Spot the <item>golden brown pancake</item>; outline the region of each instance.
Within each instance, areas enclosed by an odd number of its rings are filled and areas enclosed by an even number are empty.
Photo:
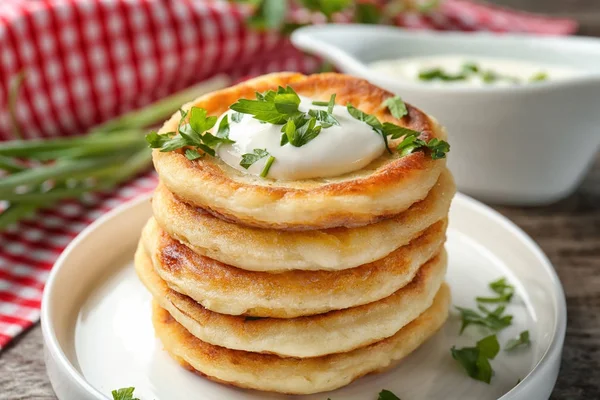
[[[361,376],[390,368],[421,345],[438,331],[447,318],[450,299],[450,293],[447,286],[443,284],[430,308],[391,337],[353,351],[312,358],[282,358],[275,355],[246,352],[212,345],[202,341],[191,334],[168,313],[155,302],[153,306],[153,322],[157,336],[162,342],[166,351],[174,358],[187,368],[194,370],[210,379],[244,388],[292,394],[308,394],[332,390],[348,384]]]
[[[197,253],[233,266],[248,270],[277,272],[291,269],[310,270],[339,270],[356,267],[382,258],[414,239],[423,231],[436,222],[446,218],[455,189],[454,182],[450,173],[444,169],[436,184],[425,199],[415,204],[405,211],[393,217],[374,224],[352,229],[342,228],[296,232],[245,227],[224,221],[179,200],[162,185],[157,188],[152,203],[154,216],[163,230],[171,236],[187,245]]]
[[[152,260],[156,272],[174,290],[189,296],[211,311],[227,314],[263,317],[289,318],[323,313],[328,311],[357,306],[379,300],[390,295],[410,282],[423,264],[440,252],[445,238],[446,220],[439,221],[427,229],[417,238],[382,259],[355,268],[338,271],[289,271],[277,273],[246,271],[197,254],[162,231],[152,217],[142,231],[142,241]]]
[[[384,299],[357,307],[310,316],[289,319],[267,318],[257,319],[216,313],[207,309],[192,299],[168,288],[167,284],[155,273],[151,262],[140,243],[135,258],[135,266],[138,276],[160,306],[165,309],[192,334],[204,342],[232,349],[261,353],[268,353],[294,357],[312,357],[349,351],[376,342],[392,335],[416,318],[430,306],[444,279],[446,268],[446,256],[445,251],[422,266],[412,282]]]
[[[401,157],[394,150],[392,155],[386,152],[363,169],[337,177],[287,181],[267,179],[240,172],[214,157],[204,157],[193,161],[187,160],[182,151],[164,152],[153,150],[153,162],[162,182],[168,189],[188,204],[200,207],[222,218],[244,225],[267,228],[297,230],[322,229],[334,227],[356,227],[376,222],[406,210],[414,203],[424,199],[437,180],[445,165],[445,159],[434,160],[427,154],[420,151]],[[408,114],[398,121],[381,102],[394,95],[362,79],[346,75],[331,73],[306,76],[295,73],[275,73],[252,79],[231,87],[205,95],[182,107],[187,110],[194,106],[206,109],[209,115],[220,115],[240,98],[254,98],[255,93],[287,85],[292,86],[298,94],[318,100],[328,100],[331,94],[336,94],[336,103],[342,105],[350,103],[364,112],[375,115],[382,122],[390,122],[422,132],[421,139],[445,138],[445,131],[421,111],[407,104]],[[163,125],[159,133],[175,132],[181,115],[177,113]],[[390,148],[394,148],[399,139],[390,143]]]

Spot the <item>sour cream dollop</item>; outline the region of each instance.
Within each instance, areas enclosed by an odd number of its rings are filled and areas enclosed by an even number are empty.
[[[352,117],[344,106],[335,105],[332,113],[339,123],[328,128],[323,128],[318,136],[303,146],[295,147],[289,143],[280,146],[282,125],[275,125],[258,121],[250,115],[242,114],[242,119],[238,122],[233,122],[231,116],[235,112],[230,110],[221,116],[215,125],[218,126],[224,115],[228,115],[230,131],[228,136],[236,143],[220,145],[216,150],[219,157],[228,165],[245,173],[259,176],[265,167],[268,157],[263,158],[253,164],[247,170],[240,165],[243,154],[252,153],[256,149],[266,149],[275,159],[270,168],[267,177],[282,180],[293,180],[334,177],[358,170],[366,166],[381,155],[385,150],[385,145],[381,137],[369,125]],[[313,99],[300,96],[299,111],[306,112],[310,109],[327,109],[327,106],[317,106],[312,104]]]

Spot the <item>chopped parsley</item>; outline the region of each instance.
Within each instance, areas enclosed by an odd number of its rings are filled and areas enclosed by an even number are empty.
[[[521,332],[517,338],[510,339],[506,344],[504,350],[506,351],[510,351],[514,350],[519,347],[524,346],[529,346],[531,342],[530,341],[530,337],[529,332],[530,331],[526,330]]]
[[[529,78],[529,82],[539,82],[548,80],[549,78],[548,74],[545,72],[541,71],[533,75]]]
[[[494,359],[498,353],[500,349],[499,343],[495,334],[486,337],[477,342],[475,347],[467,347],[459,349],[453,346],[451,350],[452,357],[460,363],[467,373],[472,378],[489,384],[493,373],[493,370],[489,361]]]
[[[382,105],[386,106],[394,118],[400,119],[409,113],[405,104],[402,99],[398,96],[394,96],[386,99],[382,104]]]
[[[436,159],[445,158],[446,153],[450,150],[450,146],[446,141],[433,138],[428,142],[418,138],[421,134],[421,132],[413,130],[387,122],[382,124],[374,115],[367,114],[348,103],[347,108],[350,115],[356,119],[365,123],[370,126],[377,133],[382,136],[386,148],[391,155],[388,143],[388,136],[395,139],[405,136],[401,142],[396,148],[401,157],[409,154],[419,149],[429,149],[431,158]]]
[[[378,399],[376,400],[402,400],[392,392],[384,389],[378,395]]]
[[[263,93],[255,93],[256,99],[241,99],[229,107],[233,110],[243,114],[249,114],[261,122],[277,125],[283,125],[281,129],[282,135],[280,145],[290,144],[297,147],[303,146],[318,136],[322,129],[328,128],[339,123],[332,113],[335,102],[335,95],[331,96],[330,100],[327,104],[323,102],[319,103],[327,106],[329,110],[310,110],[306,112],[299,111],[300,98],[290,85],[285,88],[280,86],[276,91],[270,90]]]
[[[505,278],[501,278],[496,281],[490,283],[489,286],[491,290],[495,292],[499,296],[495,297],[477,297],[476,300],[477,302],[486,303],[506,303],[510,302],[514,294],[514,286],[507,283]]]
[[[499,331],[511,325],[512,321],[512,315],[504,315],[505,306],[498,306],[492,311],[480,305],[478,307],[478,311],[471,309],[460,307],[456,307],[460,313],[462,321],[460,332],[461,335],[467,327],[471,325],[481,326],[489,329],[492,331]]]
[[[243,154],[241,159],[240,164],[243,168],[247,169],[256,162],[268,156],[268,158],[262,171],[260,175],[262,177],[266,177],[269,171],[272,164],[275,160],[275,157],[271,156],[266,149],[254,149],[252,153]]]
[[[216,155],[215,154],[214,148],[221,143],[234,143],[229,137],[229,127],[226,115],[219,125],[217,135],[213,136],[208,130],[212,129],[216,123],[218,117],[212,116],[207,116],[206,110],[198,107],[192,107],[189,112],[179,109],[181,117],[177,128],[177,132],[168,132],[164,134],[159,134],[156,132],[152,132],[146,135],[146,140],[151,148],[159,148],[161,152],[168,152],[180,149],[185,147],[192,148],[190,152],[186,151],[185,154],[188,159],[193,160],[201,157],[200,150],[212,156]],[[185,122],[189,114],[189,122]]]
[[[252,153],[249,153],[243,154],[239,165],[246,169],[247,169],[256,162],[263,158],[264,158],[270,155],[269,154],[266,149],[254,149]]]
[[[335,93],[330,96],[330,100],[328,102],[320,101],[313,101],[312,104],[318,106],[324,107],[328,107],[327,111],[331,114],[335,105],[335,101],[336,95]]]
[[[111,393],[113,398],[113,400],[139,400],[139,398],[135,398],[133,397],[133,393],[135,389],[134,387],[130,387],[126,388],[122,388],[117,390],[113,390]]]
[[[463,81],[468,79],[473,76],[478,76],[484,83],[491,84],[500,81],[508,81],[517,84],[522,83],[522,80],[514,76],[505,75],[489,69],[484,70],[477,64],[473,62],[467,62],[462,65],[460,72],[455,74],[449,73],[440,67],[424,69],[419,72],[418,78],[423,81]],[[541,71],[531,76],[528,80],[530,82],[540,82],[548,79],[547,73]]]

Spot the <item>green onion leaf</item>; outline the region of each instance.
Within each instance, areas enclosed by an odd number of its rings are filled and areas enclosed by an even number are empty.
[[[190,118],[189,123],[191,127],[196,133],[200,134],[212,128],[215,124],[218,118],[214,116],[207,116],[207,112],[205,109],[197,107],[192,107],[190,111]]]
[[[549,78],[548,74],[545,72],[541,71],[531,76],[529,79],[530,82],[539,82],[548,80]]]
[[[506,344],[505,347],[505,351],[511,351],[521,346],[529,346],[531,342],[530,341],[530,337],[529,332],[530,331],[526,330],[521,332],[517,338],[510,339]]]
[[[340,126],[340,124],[336,118],[332,114],[327,111],[323,110],[309,110],[308,115],[315,118],[319,122],[323,128],[328,128],[334,125]]]
[[[512,315],[503,315],[505,308],[504,306],[499,306],[493,311],[491,311],[482,306],[479,306],[479,311],[461,307],[456,307],[460,313],[462,322],[460,333],[461,335],[467,327],[471,325],[476,325],[484,327],[494,331],[499,331],[511,325],[512,321]]]
[[[217,137],[223,139],[229,139],[230,128],[229,127],[228,115],[226,114],[221,120],[219,124],[218,130],[216,136]]]
[[[271,166],[275,160],[275,157],[271,156],[270,155],[266,162],[262,172],[261,172],[260,176],[264,178],[265,177],[267,177],[269,171],[271,167]]]

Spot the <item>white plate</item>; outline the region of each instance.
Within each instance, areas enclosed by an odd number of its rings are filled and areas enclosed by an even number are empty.
[[[239,390],[209,381],[185,370],[169,358],[155,338],[150,320],[150,296],[138,281],[131,266],[133,253],[143,224],[152,213],[147,197],[122,206],[96,221],[73,241],[57,261],[46,287],[42,307],[42,325],[45,343],[48,374],[56,393],[61,400],[96,400],[109,398],[112,389],[134,386],[136,396],[143,400],[248,400],[293,398],[253,391]],[[454,311],[448,323],[435,337],[389,372],[365,377],[342,389],[324,394],[293,397],[305,400],[362,400],[373,399],[381,389],[390,389],[404,400],[445,399],[520,399],[527,400],[548,398],[556,381],[566,326],[566,308],[563,290],[552,266],[534,242],[513,224],[491,209],[463,195],[457,195],[452,206],[447,247],[450,256],[448,278],[452,291],[454,305],[473,307],[475,295],[490,295],[487,283],[504,275],[517,289],[517,296],[506,311],[514,315],[513,324],[498,335],[501,345],[527,328],[531,334],[532,346],[510,353],[501,351],[492,364],[495,374],[490,385],[470,379],[450,355],[450,347],[472,345],[485,334],[472,326],[460,337],[458,333],[460,323]]]

